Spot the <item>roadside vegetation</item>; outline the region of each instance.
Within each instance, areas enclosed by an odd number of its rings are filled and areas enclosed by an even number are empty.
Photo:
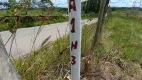
[[[81,74],[82,79],[92,80],[93,79],[105,79],[110,80],[115,78],[115,80],[129,80],[133,79],[137,80],[141,80],[142,71],[141,66],[142,62],[141,57],[142,57],[141,52],[142,42],[141,44],[142,37],[141,39],[142,32],[141,30],[142,22],[141,18],[134,17],[130,16],[126,16],[125,13],[121,12],[122,13],[113,12],[113,13],[112,17],[106,20],[104,25],[102,37],[101,41],[96,45],[95,49],[92,49],[92,44],[94,35],[94,31],[95,27],[94,28],[95,23],[91,25],[86,25],[83,27],[82,42],[82,53]],[[63,37],[58,39],[54,42],[49,42],[47,41],[45,46],[43,46],[38,50],[33,52],[29,55],[24,58],[19,59],[14,61],[14,63],[18,70],[23,80],[32,80],[30,79],[38,80],[42,79],[44,80],[48,79],[57,80],[62,80],[70,77],[70,64],[69,37],[70,36],[66,35]]]
[[[22,77],[23,80],[39,80],[44,79],[44,80],[48,79],[57,80],[63,80],[64,77],[68,77],[66,76],[65,76],[68,71],[70,71],[70,55],[69,40],[69,36],[68,34],[63,37],[58,39],[54,42],[49,42],[47,41],[45,46],[41,46],[41,49],[38,50],[33,52],[29,55],[24,58],[18,59],[19,60],[14,60],[14,63],[17,68],[19,72]],[[93,36],[93,30],[94,24],[90,25],[85,25],[83,29],[82,40],[82,56],[86,54],[84,53],[88,53],[90,52],[91,44]]]
[[[21,15],[23,16],[19,15],[22,17],[4,17],[6,16],[10,16],[11,12],[10,12],[7,10],[1,10],[0,13],[1,18],[0,19],[0,31],[3,31],[8,30],[14,27],[13,26],[8,24],[10,23],[14,25],[17,25],[14,23],[17,23],[18,18],[20,18],[17,28],[25,28],[32,27],[36,26],[45,25],[56,23],[68,21],[67,10],[63,8],[64,9],[60,8],[55,9],[57,8],[53,9],[52,8],[50,14],[48,9],[44,11],[41,9],[32,9],[27,12],[27,15]],[[87,19],[96,18],[97,14],[95,13],[88,13],[86,14],[82,14],[82,19]]]
[[[142,41],[141,43],[142,39],[142,18],[137,17],[133,16],[126,16],[125,13],[117,14],[116,12],[114,16],[113,14],[113,18],[108,21],[108,23],[106,23],[107,28],[111,33],[111,37],[114,41],[115,44],[120,48],[120,52],[122,52],[122,54],[120,54],[121,57],[126,60],[137,62],[140,64],[142,64],[142,58],[141,60],[142,54],[141,56]],[[115,24],[116,23],[118,24]]]
[[[10,30],[12,29],[25,28],[37,26],[46,25],[56,23],[68,21],[68,9],[66,8],[60,8],[53,6],[53,5],[52,1],[48,0],[39,0],[37,3],[35,0],[29,1],[31,0],[19,0],[18,2],[14,0],[8,0],[8,2],[0,2],[0,5],[6,7],[6,9],[4,9],[0,10],[0,31]],[[97,15],[98,13],[91,10],[91,8],[90,7],[90,11],[84,12],[87,11],[83,9],[85,9],[86,4],[85,6],[81,6],[83,7],[82,12],[82,19],[88,19],[97,17]],[[95,3],[98,5],[99,5],[99,3]],[[39,7],[35,7],[35,5],[37,6]],[[98,6],[97,10],[99,8]]]
[[[141,53],[142,43],[141,44],[142,39],[141,37],[142,33],[141,28],[142,30],[142,18],[141,18],[134,16],[127,16],[126,13],[128,11],[120,12],[119,10],[119,14],[117,11],[112,13],[113,14],[111,18],[105,21],[104,28],[102,33],[102,37],[100,42],[95,50],[94,55],[96,55],[99,60],[98,64],[103,67],[99,68],[96,68],[100,70],[99,72],[103,74],[98,76],[100,77],[98,78],[103,78],[109,80],[113,79],[118,80],[133,80],[131,79],[137,80],[141,80],[142,73],[142,69],[141,62],[142,61],[141,57],[142,57]],[[108,73],[110,74],[105,74]]]
[[[82,19],[87,19],[91,20],[91,18],[98,16],[98,22],[90,25],[84,25],[82,33],[81,62],[81,80],[110,80],[142,80],[142,61],[141,57],[142,57],[141,51],[142,45],[142,19],[139,14],[135,14],[135,10],[123,9],[113,8],[111,13],[111,9],[108,6],[110,0],[97,0],[95,1],[91,0],[83,2],[82,10]],[[39,50],[33,51],[27,55],[21,57],[23,58],[12,59],[14,64],[23,80],[70,80],[71,70],[70,65],[70,52],[69,35],[70,34],[66,33],[62,38],[59,33],[60,38],[59,38],[53,42],[50,42],[50,37],[47,37],[42,43]],[[29,10],[24,8],[27,14],[24,13],[27,17],[22,17],[20,20],[20,17],[7,18],[1,19],[0,25],[0,31],[9,30],[14,34],[18,28],[26,28],[34,26],[38,26],[67,21],[68,19],[66,9],[54,8],[52,6],[51,0],[50,2],[51,7],[46,12],[46,8],[40,9],[33,9]],[[23,12],[17,13],[21,10],[16,9],[18,11],[14,12],[15,8],[12,8],[10,14],[23,14],[24,9]],[[2,17],[10,11],[3,10],[0,14]],[[34,16],[38,16],[41,15],[44,17],[31,17]],[[107,17],[104,16],[108,13]],[[137,10],[136,10],[136,11],[141,12]]]

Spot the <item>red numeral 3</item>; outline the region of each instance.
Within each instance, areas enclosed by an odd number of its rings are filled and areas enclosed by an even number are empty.
[[[72,58],[72,63],[71,61],[72,65],[74,65],[76,64],[76,57],[75,56],[71,56]]]

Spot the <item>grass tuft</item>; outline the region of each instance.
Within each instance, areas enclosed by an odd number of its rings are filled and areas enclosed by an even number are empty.
[[[39,80],[43,79],[45,80],[49,79],[56,80],[63,80],[64,77],[67,72],[68,69],[70,69],[70,56],[69,39],[69,35],[62,37],[53,42],[48,44],[44,46],[39,50],[32,52],[32,54],[24,58],[16,60],[14,63],[19,72],[22,77],[23,80]],[[95,24],[91,24],[93,25],[85,25],[83,29],[82,40],[82,55],[90,51],[91,47],[91,45],[90,47],[93,38],[93,34],[95,30],[93,30],[93,28]]]

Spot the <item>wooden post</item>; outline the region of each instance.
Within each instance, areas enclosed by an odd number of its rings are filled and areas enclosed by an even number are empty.
[[[98,19],[96,30],[93,43],[93,47],[95,47],[96,43],[100,41],[102,33],[102,29],[104,22],[106,13],[108,8],[109,0],[101,0],[100,7],[100,9]]]

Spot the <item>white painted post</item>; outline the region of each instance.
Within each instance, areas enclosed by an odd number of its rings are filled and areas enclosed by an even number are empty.
[[[70,43],[71,59],[71,79],[74,80],[80,80],[80,66],[81,50],[81,35],[82,31],[81,22],[81,0],[68,0],[68,4],[69,10],[68,8],[69,12],[69,18],[70,34]]]

